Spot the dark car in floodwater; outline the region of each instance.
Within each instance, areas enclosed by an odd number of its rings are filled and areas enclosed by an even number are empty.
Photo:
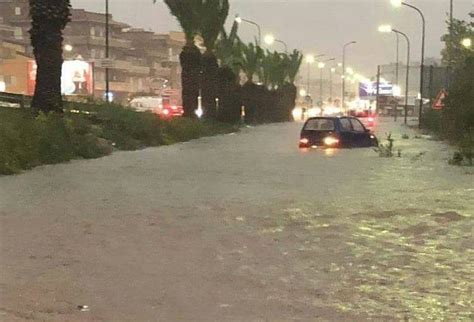
[[[378,146],[378,141],[375,135],[368,129],[364,125],[360,120],[354,117],[345,116],[339,117],[317,117],[309,118],[305,123],[301,131],[299,143],[299,148],[344,148],[367,147]]]

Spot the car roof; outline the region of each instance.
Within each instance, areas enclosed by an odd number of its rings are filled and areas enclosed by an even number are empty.
[[[335,120],[343,118],[354,118],[356,117],[348,116],[317,116],[315,117],[311,117],[307,119],[307,121],[315,119],[331,119]]]

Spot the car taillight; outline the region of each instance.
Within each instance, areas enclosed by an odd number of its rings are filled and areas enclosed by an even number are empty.
[[[369,117],[368,120],[368,122],[372,123],[373,122],[376,120],[372,117]]]
[[[299,142],[302,144],[308,144],[309,142],[310,141],[306,138],[301,138]]]
[[[339,143],[339,139],[331,136],[329,136],[323,139],[325,140],[323,141],[325,145],[329,146],[333,146]]]
[[[162,113],[165,115],[167,115],[171,112],[167,109],[163,109]]]

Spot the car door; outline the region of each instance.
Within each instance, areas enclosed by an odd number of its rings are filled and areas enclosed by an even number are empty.
[[[353,130],[352,133],[352,137],[353,145],[359,147],[363,147],[370,146],[370,134],[359,120],[355,118],[350,118],[350,122],[352,126]]]
[[[353,130],[352,125],[349,119],[344,117],[339,119],[340,129],[340,135],[341,143],[343,147],[352,147],[353,145]]]

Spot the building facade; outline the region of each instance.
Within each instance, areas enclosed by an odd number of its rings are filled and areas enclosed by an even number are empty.
[[[109,71],[109,87],[115,101],[126,102],[131,96],[139,94],[158,94],[164,89],[173,89],[180,94],[181,84],[180,70],[178,55],[185,42],[182,33],[172,32],[168,34],[157,34],[153,32],[133,28],[126,24],[116,21],[109,14],[109,59],[106,59],[106,33],[105,14],[90,12],[80,9],[71,9],[71,19],[64,31],[64,60],[83,60],[93,64],[94,86],[92,96],[101,99],[105,98],[106,80],[106,66]],[[30,26],[29,7],[28,0],[0,0],[0,39],[22,45],[25,49],[23,54],[25,58],[33,59],[28,30]],[[0,63],[6,65],[5,60]]]

